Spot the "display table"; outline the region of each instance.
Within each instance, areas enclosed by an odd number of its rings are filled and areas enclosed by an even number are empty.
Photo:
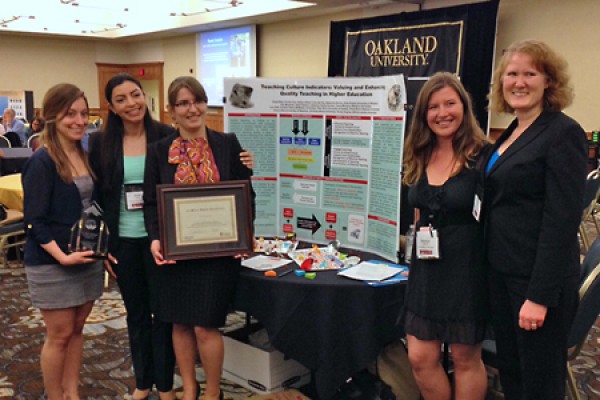
[[[7,208],[17,210],[23,212],[23,190],[21,180],[21,174],[10,174],[12,175],[0,176],[0,203],[4,204]]]
[[[372,287],[363,282],[337,276],[337,271],[327,271],[317,272],[317,278],[311,280],[291,274],[280,277],[265,277],[264,273],[242,268],[235,303],[235,308],[257,318],[267,331],[272,345],[286,356],[294,359],[311,370],[313,382],[318,398],[323,400],[331,398],[342,384],[355,373],[367,367],[370,362],[374,361],[382,347],[394,339],[404,335],[399,321],[404,298],[405,282],[386,286]]]

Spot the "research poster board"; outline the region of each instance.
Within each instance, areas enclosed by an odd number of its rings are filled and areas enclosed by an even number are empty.
[[[225,92],[227,96],[224,112],[225,131],[235,133],[243,147],[254,153],[255,163],[252,185],[256,193],[255,237],[280,236],[294,232],[299,240],[317,243],[339,240],[343,246],[371,252],[396,262],[399,243],[400,189],[403,141],[405,129],[406,88],[403,75],[368,78],[282,79],[253,78],[243,79],[237,78],[225,79]]]

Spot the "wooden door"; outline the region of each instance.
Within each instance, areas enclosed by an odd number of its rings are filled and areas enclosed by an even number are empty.
[[[106,121],[107,115],[108,117],[109,104],[105,97],[104,91],[106,85],[111,78],[117,74],[123,72],[128,72],[127,65],[115,64],[103,64],[97,63],[98,88],[99,92],[99,103],[100,109],[99,114],[103,121]]]

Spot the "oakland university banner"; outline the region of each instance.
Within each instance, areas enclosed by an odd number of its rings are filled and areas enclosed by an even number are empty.
[[[346,32],[346,50],[344,60],[344,76],[379,76],[391,74],[404,74],[409,77],[427,77],[433,75],[436,71],[446,70],[460,75],[460,68],[464,27],[464,20],[453,22],[444,22],[402,27],[397,27],[350,31]]]
[[[332,22],[330,28],[330,46],[328,75],[353,77],[364,76],[382,76],[403,74],[407,79],[407,123],[411,117],[411,108],[424,81],[437,71],[449,71],[457,74],[473,98],[475,113],[482,128],[486,131],[488,117],[486,106],[493,65],[493,59],[497,16],[499,0],[491,0],[478,3],[363,19]]]

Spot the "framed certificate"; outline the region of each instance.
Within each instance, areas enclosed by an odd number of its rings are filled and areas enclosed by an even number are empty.
[[[157,185],[157,192],[159,231],[163,257],[168,260],[179,260],[226,256],[245,253],[250,254],[253,250],[252,226],[250,189],[248,181],[226,181],[221,183],[193,185]]]

